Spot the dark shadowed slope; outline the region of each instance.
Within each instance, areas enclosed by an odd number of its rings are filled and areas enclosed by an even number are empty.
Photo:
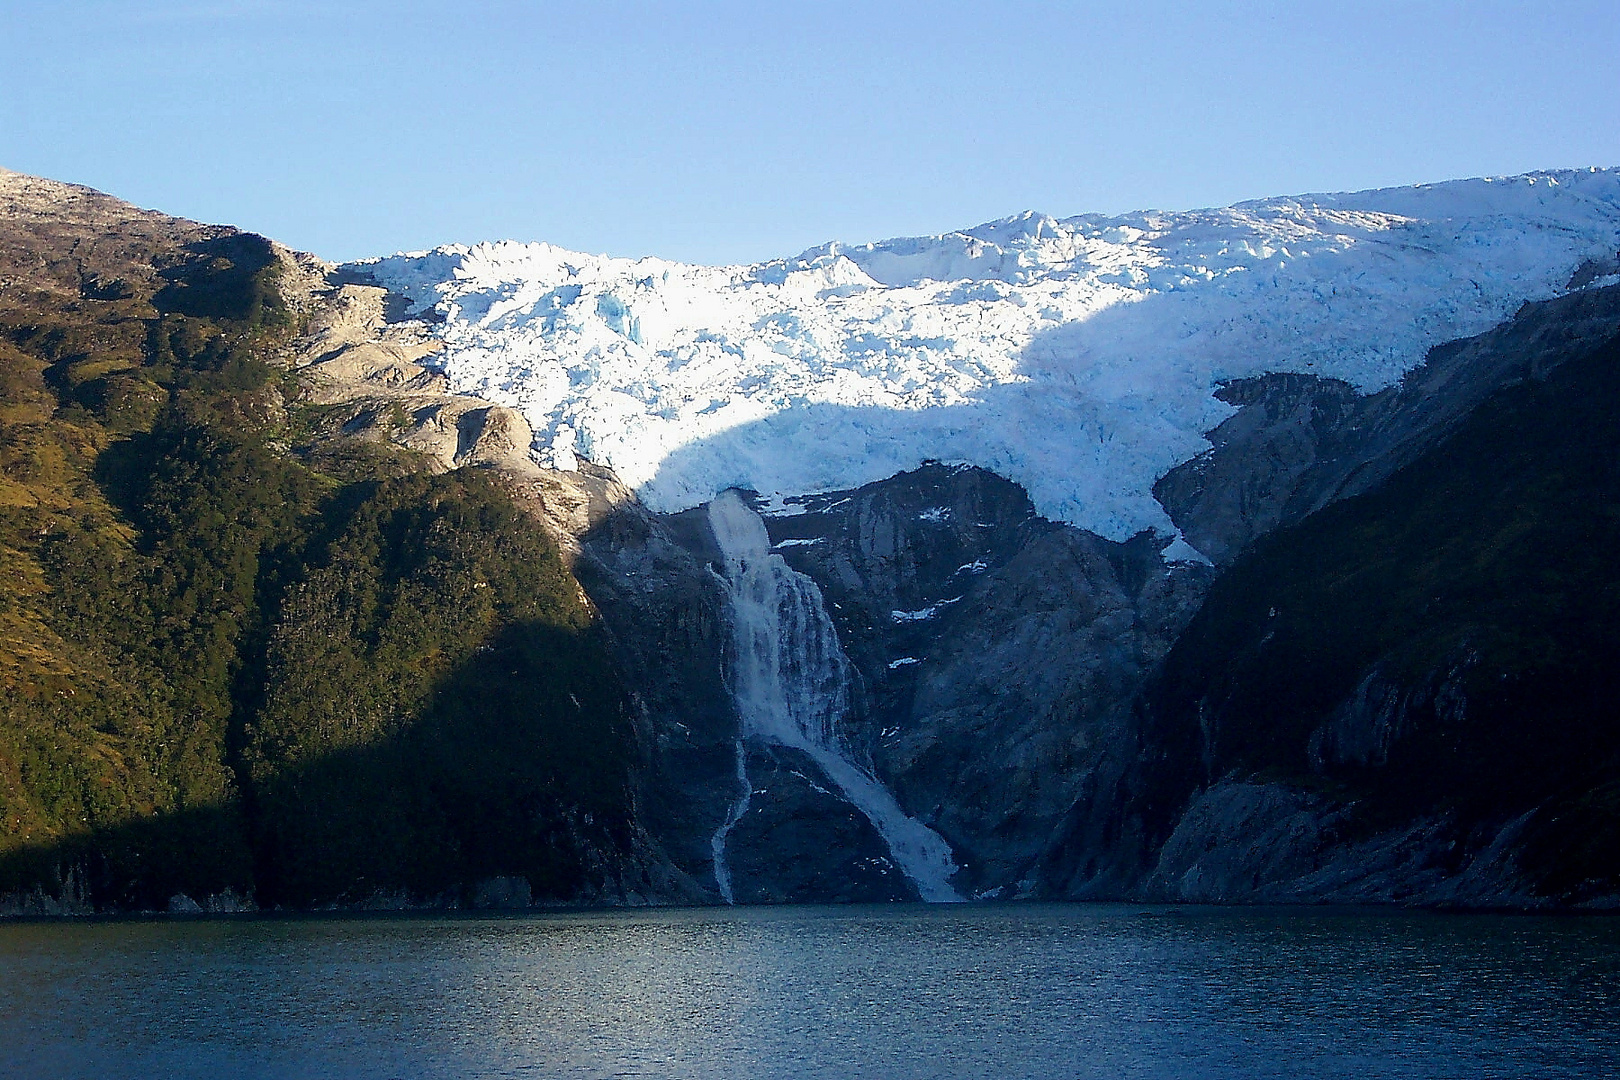
[[[88,190],[0,172],[0,900],[9,911],[117,910],[171,905],[505,903],[634,895],[652,889],[636,872],[654,863],[633,822],[630,768],[635,746],[625,690],[608,659],[589,608],[551,541],[492,478],[470,470],[432,479],[403,451],[312,443],[320,419],[280,360],[298,325],[278,286],[283,256],[263,237],[152,214]]]
[[[1151,703],[1147,792],[1137,803],[1166,840],[1152,886],[1168,895],[1201,899],[1362,899],[1499,904],[1600,902],[1620,892],[1620,576],[1614,553],[1620,507],[1620,291],[1612,287],[1540,306],[1500,330],[1454,347],[1511,378],[1380,484],[1259,540],[1216,581],[1202,610],[1176,645]]]

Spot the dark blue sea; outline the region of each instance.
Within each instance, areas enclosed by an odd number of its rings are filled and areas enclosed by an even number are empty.
[[[1062,905],[955,905],[626,911],[509,917],[272,918],[0,924],[0,1076],[27,1078],[605,1078],[1066,1078],[1599,1077],[1620,1075],[1620,918],[1503,916]]]

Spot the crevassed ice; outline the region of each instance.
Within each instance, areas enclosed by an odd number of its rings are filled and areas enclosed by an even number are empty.
[[[790,495],[854,487],[932,459],[981,465],[1025,486],[1041,513],[1119,540],[1149,526],[1172,531],[1150,488],[1159,476],[1207,447],[1203,434],[1231,412],[1211,394],[1223,380],[1282,370],[1333,376],[1368,392],[1394,383],[1436,343],[1486,330],[1526,301],[1558,295],[1583,259],[1613,256],[1620,245],[1620,171],[1589,169],[1343,194],[1277,198],[1211,210],[1052,219],[1032,212],[957,233],[855,246],[829,244],[793,257],[750,266],[710,267],[577,254],[545,244],[497,243],[376,259],[358,267],[443,317],[444,369],[456,388],[521,408],[535,428],[538,459],[568,469],[579,455],[612,467],[655,510],[682,510],[733,486]]]

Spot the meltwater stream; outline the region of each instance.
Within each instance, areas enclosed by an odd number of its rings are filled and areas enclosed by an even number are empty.
[[[837,723],[848,709],[851,666],[840,645],[817,585],[770,551],[770,540],[762,519],[735,491],[727,490],[709,503],[707,520],[724,557],[731,619],[732,661],[727,680],[738,707],[742,728],[738,745],[738,771],[742,794],[712,841],[717,885],[728,902],[734,900],[725,850],[730,831],[747,810],[752,788],[746,774],[745,740],[752,738],[794,748],[808,755],[851,804],[871,822],[889,848],[893,860],[927,902],[960,901],[948,880],[957,870],[948,845],[938,834],[904,813],[893,796],[875,777],[852,761],[838,738]]]

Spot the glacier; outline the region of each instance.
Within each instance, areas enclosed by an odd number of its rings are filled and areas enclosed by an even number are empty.
[[[1271,198],[1218,209],[1054,218],[1029,212],[960,232],[858,245],[832,243],[764,264],[716,267],[575,253],[542,242],[454,245],[349,264],[346,271],[398,292],[445,343],[438,364],[457,390],[521,409],[535,430],[535,459],[553,468],[574,468],[579,457],[610,467],[655,511],[697,506],[730,488],[749,489],[784,508],[786,496],[851,488],[933,460],[981,466],[1023,485],[1040,513],[1119,541],[1145,529],[1176,533],[1151,491],[1158,477],[1208,448],[1205,434],[1233,411],[1213,394],[1226,381],[1275,371],[1342,379],[1365,393],[1394,384],[1437,343],[1482,332],[1527,302],[1559,295],[1586,260],[1611,261],[1620,247],[1620,169],[1581,169],[1348,193]]]

